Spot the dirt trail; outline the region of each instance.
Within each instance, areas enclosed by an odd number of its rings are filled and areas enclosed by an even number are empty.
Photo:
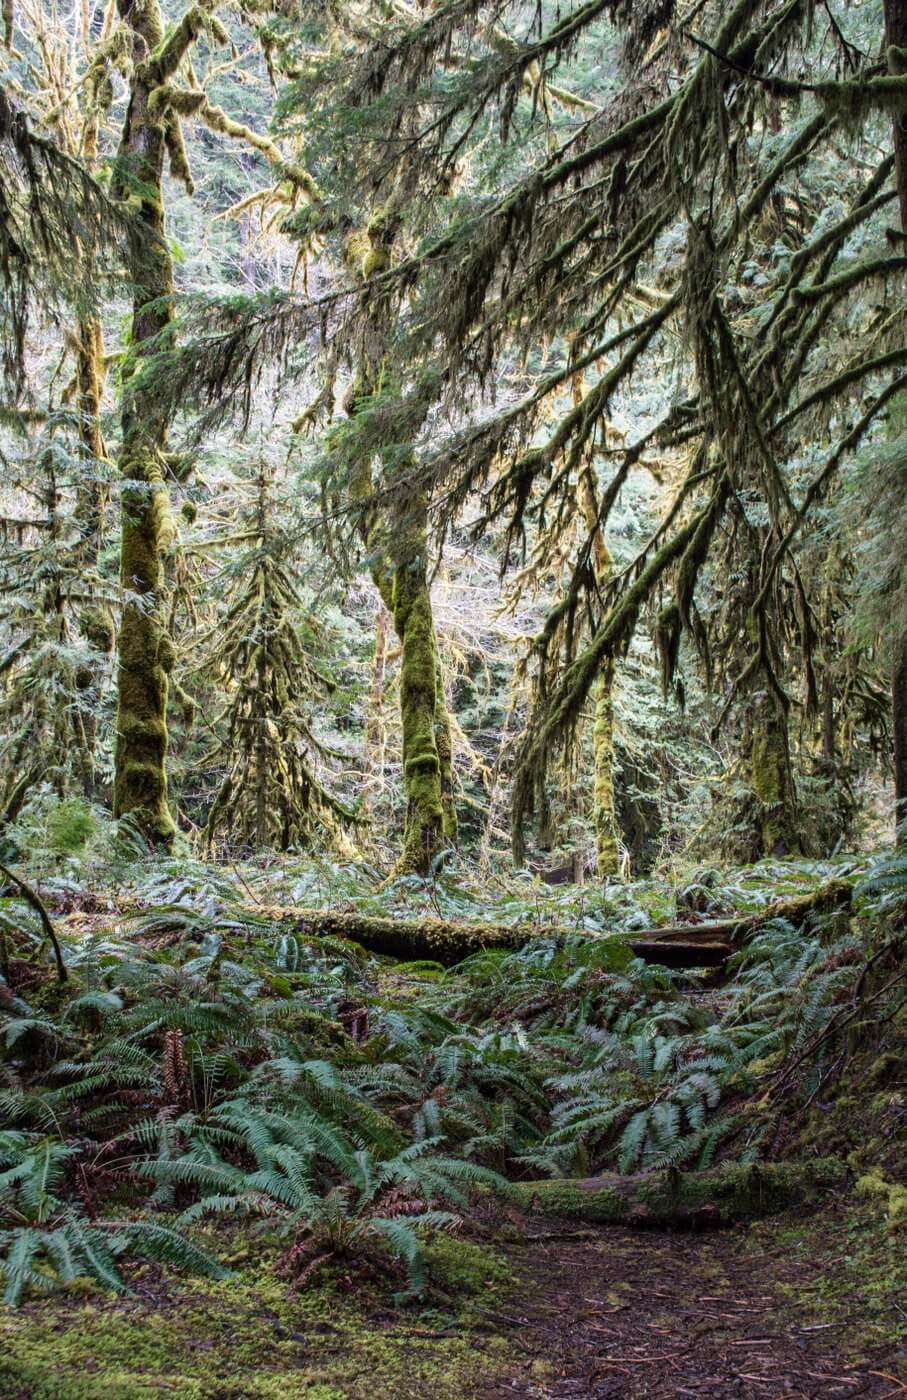
[[[805,1269],[833,1267],[833,1258],[805,1258],[797,1247],[741,1229],[700,1233],[643,1232],[614,1228],[571,1233],[567,1225],[563,1230],[538,1228],[531,1244],[513,1251],[513,1265],[528,1286],[496,1320],[524,1360],[509,1377],[482,1390],[482,1400],[518,1396],[589,1400],[630,1400],[634,1397],[742,1397],[763,1400],[838,1397],[907,1398],[907,1348],[867,1343],[860,1327],[860,1299],[853,1298],[855,1329],[845,1317],[835,1323],[822,1322],[795,1297]]]

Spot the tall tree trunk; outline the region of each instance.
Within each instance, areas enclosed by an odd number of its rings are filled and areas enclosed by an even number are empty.
[[[106,454],[100,420],[104,375],[104,341],[101,323],[93,316],[80,319],[76,330],[78,341],[76,373],[78,386],[78,400],[80,455],[85,472],[79,484],[77,510],[83,556],[94,565],[98,559],[106,494],[98,475],[98,464]]]
[[[78,398],[80,455],[83,473],[78,486],[76,511],[80,532],[79,551],[81,565],[91,574],[97,574],[104,516],[107,499],[103,484],[99,477],[99,464],[105,454],[100,414],[104,377],[104,343],[101,322],[93,317],[83,317],[77,325],[78,348],[76,370]],[[85,664],[76,671],[75,682],[82,700],[76,708],[76,733],[81,752],[82,784],[86,798],[95,796],[95,753],[97,734],[97,666]],[[83,611],[80,624],[83,637],[95,649],[109,653],[114,645],[113,620],[105,606],[88,606]]]
[[[593,803],[597,856],[597,873],[602,878],[616,875],[620,870],[619,829],[617,816],[614,775],[613,662],[603,666],[597,682],[593,733],[594,779]]]
[[[797,826],[795,791],[790,755],[787,714],[774,693],[767,688],[750,696],[751,716],[750,755],[751,784],[759,805],[756,821],[757,849],[754,853],[757,858],[772,856],[792,856],[800,854],[800,842]]]
[[[403,770],[407,807],[403,847],[396,869],[397,873],[427,873],[446,836],[439,736],[443,747],[444,726],[439,723],[438,691],[440,674],[427,571],[427,517],[424,501],[412,503],[410,519],[405,529],[398,529],[390,543],[393,559],[392,615],[402,650],[400,689]],[[445,731],[449,744],[449,721]]]
[[[452,724],[445,691],[443,667],[437,642],[437,637],[432,617],[432,632],[434,643],[435,665],[435,735],[439,761],[442,810],[442,829],[444,837],[450,844],[455,845],[458,838],[458,822],[454,792],[453,743]]]
[[[76,514],[80,531],[78,564],[90,575],[97,577],[108,492],[98,470],[107,453],[101,425],[102,398],[106,376],[104,334],[100,318],[82,314],[76,323],[76,385],[79,421],[79,438],[82,472],[77,489]],[[82,751],[82,782],[85,795],[90,799],[96,795],[97,704],[99,697],[98,668],[94,661],[79,668],[74,679],[81,698],[74,715],[77,740]],[[81,158],[92,173],[96,173],[102,112],[108,111],[109,99],[100,92],[107,68],[89,62],[92,43],[87,8],[82,11],[81,43],[88,66],[85,89],[86,114],[81,135]],[[115,619],[108,605],[86,606],[79,621],[83,638],[93,650],[109,657],[116,645]],[[115,8],[107,3],[98,42],[107,43],[114,22]]]
[[[164,556],[174,531],[169,496],[163,470],[167,423],[142,377],[141,346],[164,335],[172,319],[172,262],[165,236],[162,180],[166,141],[166,113],[149,111],[151,93],[164,79],[148,59],[163,41],[163,24],[158,0],[117,0],[121,18],[130,29],[134,70],[131,95],[117,160],[117,191],[132,198],[147,236],[139,265],[132,270],[135,283],[131,341],[133,360],[123,384],[121,463],[121,582],[125,597],[119,637],[114,815],[132,814],[153,844],[169,845],[176,831],[167,800],[167,691],[174,656],[163,606]]]
[[[382,789],[385,760],[386,732],[383,715],[384,693],[388,654],[388,611],[380,598],[375,608],[374,627],[375,641],[369,709],[365,739],[366,763],[369,774],[369,787],[362,805],[363,812],[367,811],[371,804],[372,792],[378,792]]]
[[[907,818],[907,632],[894,638],[895,650],[892,665],[892,681],[891,688],[893,717],[895,809],[896,823],[904,823]],[[894,118],[893,133],[897,187],[902,232],[907,233],[907,112],[901,112]],[[888,47],[907,48],[907,0],[884,0],[885,40]],[[900,839],[907,842],[907,826],[899,825]]]
[[[614,723],[613,708],[614,662],[609,657],[603,664],[596,684],[593,735],[594,778],[593,783],[593,814],[596,837],[597,873],[602,878],[618,875],[620,867],[620,831],[617,815],[614,776]],[[589,466],[582,473],[578,482],[579,502],[587,528],[592,534],[591,557],[597,585],[604,587],[613,570],[613,560],[599,524],[598,491],[593,469]]]
[[[394,498],[380,515],[372,502],[374,482],[371,460],[361,460],[352,467],[351,494],[362,508],[360,532],[370,556],[372,577],[392,618],[401,649],[400,709],[406,818],[402,850],[394,873],[428,873],[441,847],[457,842],[457,820],[453,787],[453,742],[429,587],[427,503],[419,491],[410,491],[401,503]],[[369,325],[360,357],[357,380],[347,406],[354,417],[362,400],[375,394],[394,377],[388,368],[389,310],[384,298],[376,296],[370,306]],[[367,283],[389,267],[396,224],[392,213],[383,210],[373,217],[368,229],[368,248],[354,272]],[[351,258],[361,253],[362,243],[352,240],[347,254]],[[406,471],[411,461],[395,462],[393,472]]]
[[[892,688],[894,749],[895,810],[900,842],[907,843],[907,641],[901,641],[900,656],[893,669]]]

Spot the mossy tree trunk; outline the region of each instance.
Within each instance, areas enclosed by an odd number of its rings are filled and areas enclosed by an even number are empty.
[[[129,27],[134,65],[130,98],[117,159],[115,192],[131,201],[146,236],[132,275],[135,284],[131,333],[131,362],[124,376],[122,405],[121,492],[121,582],[124,598],[119,637],[114,812],[117,817],[131,813],[153,844],[170,845],[176,830],[167,799],[167,681],[174,655],[163,606],[164,558],[173,530],[169,493],[163,470],[167,423],[142,373],[142,347],[152,342],[158,350],[173,318],[173,282],[171,257],[165,235],[163,175],[168,123],[175,120],[157,97],[153,110],[150,102],[180,60],[173,54],[161,63],[164,33],[159,0],[117,0],[121,20]]]
[[[400,703],[403,775],[406,815],[402,849],[394,872],[427,874],[443,846],[457,843],[457,823],[453,779],[453,740],[431,600],[428,560],[428,514],[426,497],[419,491],[394,492],[379,514],[372,501],[375,486],[371,458],[363,457],[353,467],[350,492],[362,508],[360,531],[371,560],[372,577],[393,620],[401,651]],[[353,417],[362,401],[392,386],[386,351],[390,331],[387,302],[380,295],[373,298],[356,384],[347,403]],[[364,254],[354,271],[367,283],[388,268],[396,225],[393,215],[384,210],[371,219],[365,244],[352,242],[347,252]],[[394,485],[391,477],[413,465],[408,453],[384,468],[382,485]]]
[[[369,711],[366,732],[366,760],[370,776],[370,791],[362,805],[363,810],[367,809],[372,791],[377,792],[383,788],[386,741],[386,731],[383,714],[384,695],[388,656],[388,611],[380,599],[375,610],[375,641]]]
[[[101,425],[101,402],[104,378],[104,343],[101,323],[95,317],[87,317],[79,320],[76,332],[78,338],[76,374],[78,389],[79,439],[83,473],[79,484],[77,511],[83,556],[96,566],[100,547],[106,494],[99,476],[99,464],[106,454]]]
[[[800,840],[797,828],[796,792],[791,762],[787,714],[778,698],[768,688],[753,693],[750,698],[750,717],[749,757],[751,784],[758,804],[755,822],[756,847],[753,853],[755,858],[771,856],[792,856],[800,854]]]
[[[892,692],[894,747],[894,775],[896,820],[898,824],[899,840],[902,844],[907,843],[907,639],[901,643],[900,657],[893,669]]]
[[[614,772],[613,662],[607,661],[603,666],[596,686],[593,737],[594,771],[593,805],[597,856],[597,873],[602,878],[616,875],[620,868],[619,833],[616,806]]]
[[[452,724],[445,691],[444,676],[434,623],[432,618],[432,631],[434,643],[436,683],[435,690],[435,735],[439,761],[442,813],[442,831],[447,842],[455,846],[458,838],[458,822],[454,792],[453,743]]]
[[[595,713],[593,731],[594,778],[593,783],[593,815],[596,838],[597,874],[602,878],[618,875],[620,867],[620,831],[617,815],[614,776],[614,720],[613,695],[615,671],[613,658],[607,656],[602,663],[595,689]],[[592,536],[591,558],[597,584],[601,587],[605,586],[613,570],[613,560],[599,524],[598,491],[592,467],[588,466],[580,476],[578,484],[579,501],[587,529]]]
[[[895,654],[893,658],[891,692],[893,717],[895,812],[901,841],[907,842],[907,629],[903,634],[895,637]],[[900,112],[894,117],[893,134],[901,230],[907,235],[907,112]],[[885,44],[899,49],[907,48],[907,0],[884,0]]]
[[[100,477],[100,463],[106,454],[101,424],[101,405],[104,377],[104,341],[101,322],[93,317],[83,317],[78,323],[76,333],[78,338],[76,372],[78,399],[80,456],[82,469],[77,496],[76,510],[80,533],[79,548],[81,565],[88,575],[97,575],[107,495]],[[96,695],[96,666],[86,663],[77,669],[74,679],[81,698],[76,710],[76,736],[81,752],[82,785],[87,798],[95,796],[96,778],[97,706],[92,702]],[[88,645],[96,649],[99,636],[105,641],[104,652],[111,650],[107,643],[110,627],[104,625],[105,608],[86,608],[81,619],[81,632]]]
[[[426,504],[421,496],[410,503],[409,519],[399,522],[389,543],[392,573],[392,616],[401,647],[400,703],[404,786],[407,804],[403,846],[396,868],[397,873],[427,873],[445,841],[455,839],[456,831],[452,799],[450,725],[444,695],[430,596],[427,555],[428,537]]]

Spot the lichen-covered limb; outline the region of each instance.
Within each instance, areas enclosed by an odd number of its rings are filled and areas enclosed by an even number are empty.
[[[196,113],[210,128],[233,139],[243,141],[261,152],[272,165],[279,166],[284,177],[294,186],[299,189],[312,201],[320,200],[321,194],[317,184],[308,171],[296,162],[287,162],[276,144],[267,136],[256,132],[248,126],[232,118],[220,107],[210,103],[204,98]]]
[[[829,278],[824,282],[795,288],[792,294],[796,301],[817,301],[826,296],[839,298],[847,294],[859,283],[876,278],[885,278],[904,271],[907,267],[907,256],[894,256],[896,257],[868,259]]]
[[[298,910],[286,912],[303,930],[316,935],[349,938],[373,953],[409,960],[432,960],[450,966],[476,952],[490,948],[517,949],[538,938],[615,938],[647,961],[676,966],[706,966],[720,962],[769,919],[783,918],[798,926],[812,913],[823,913],[847,906],[852,898],[852,887],[844,881],[831,881],[811,893],[774,904],[755,914],[697,925],[680,925],[635,931],[631,937],[617,931],[613,935],[586,933],[569,927],[454,922],[431,918],[404,920],[340,911]]]
[[[550,1216],[568,1216],[596,1222],[644,1226],[691,1224],[716,1224],[759,1217],[817,1201],[845,1183],[847,1172],[845,1164],[836,1158],[820,1158],[813,1161],[719,1166],[705,1171],[684,1173],[672,1169],[629,1176],[608,1175],[574,1180],[557,1179],[520,1183],[514,1188],[519,1201],[532,1213]]]
[[[191,6],[166,36],[159,38],[154,50],[145,62],[142,78],[150,88],[164,83],[176,73],[185,56],[203,30],[207,30],[219,42],[226,45],[230,42],[228,33],[213,14],[214,0],[204,0],[204,3]],[[141,32],[143,25],[143,16],[129,17],[136,32]],[[161,14],[155,3],[146,7]],[[132,15],[136,14],[138,7],[132,6]],[[163,27],[158,19],[158,35]]]

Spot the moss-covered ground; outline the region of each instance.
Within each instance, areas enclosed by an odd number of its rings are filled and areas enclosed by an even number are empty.
[[[495,1396],[671,1397],[680,1395],[891,1396],[907,1383],[907,1248],[875,1197],[852,1191],[816,1210],[730,1228],[674,1232],[511,1217],[491,1232],[495,1243],[443,1236],[427,1246],[432,1283],[429,1300],[399,1307],[388,1290],[341,1268],[299,1293],[274,1275],[273,1261],[240,1244],[235,1254],[235,1276],[223,1282],[183,1279],[140,1268],[131,1273],[133,1296],[119,1299],[87,1285],[16,1311],[0,1310],[0,1397],[4,1400],[148,1400],[168,1393],[191,1400],[417,1400],[488,1400]],[[770,1391],[770,1383],[783,1380],[788,1388]]]
[[[170,1392],[184,1400],[343,1400],[428,1396],[458,1400],[507,1370],[509,1342],[483,1320],[488,1307],[500,1306],[512,1286],[510,1267],[497,1250],[455,1237],[440,1237],[426,1248],[433,1282],[430,1306],[394,1307],[391,1294],[357,1281],[355,1265],[299,1293],[276,1278],[271,1257],[236,1265],[236,1276],[225,1281],[163,1279],[157,1270],[138,1270],[132,1276],[133,1297],[117,1298],[89,1285],[15,1311],[0,1308],[0,1398],[14,1400],[147,1400]]]

